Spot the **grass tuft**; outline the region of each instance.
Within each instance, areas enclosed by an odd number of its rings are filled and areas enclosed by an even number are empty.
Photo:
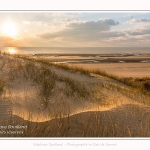
[[[3,79],[0,79],[0,91],[1,93],[4,89],[5,81],[4,83]]]

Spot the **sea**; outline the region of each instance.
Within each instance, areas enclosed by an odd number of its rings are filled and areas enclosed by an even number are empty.
[[[142,54],[150,54],[150,47],[0,47],[0,51],[3,52],[22,54],[131,54],[135,55]]]

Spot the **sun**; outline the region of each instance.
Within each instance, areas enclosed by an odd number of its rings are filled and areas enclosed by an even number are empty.
[[[6,36],[15,37],[17,33],[17,29],[16,25],[12,22],[7,22],[3,24],[2,29],[3,32]]]

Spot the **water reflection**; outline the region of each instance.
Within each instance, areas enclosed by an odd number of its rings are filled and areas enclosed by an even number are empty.
[[[17,54],[18,52],[18,50],[14,47],[7,47],[4,52],[4,53],[11,54]]]

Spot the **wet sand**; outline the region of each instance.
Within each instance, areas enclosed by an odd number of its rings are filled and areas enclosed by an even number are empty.
[[[44,55],[40,54],[37,54],[31,57],[34,57],[47,59],[50,61],[57,63],[64,63],[81,67],[91,69],[100,69],[105,71],[109,73],[124,77],[150,77],[150,54],[142,54],[138,55],[128,54],[98,54],[59,54],[55,55],[49,54]]]
[[[44,58],[50,60],[50,61],[66,63],[78,64],[81,63],[95,63],[93,64],[102,63],[123,63],[121,62],[130,63],[143,63],[150,62],[150,54],[130,55],[132,54],[125,55],[119,54],[87,54],[56,54],[58,55],[50,54],[38,54],[30,56],[36,58],[36,57],[40,58]]]
[[[77,66],[90,69],[98,69],[103,70],[111,74],[115,74],[115,75],[123,77],[150,77],[150,63],[105,63],[101,64],[76,64]]]

